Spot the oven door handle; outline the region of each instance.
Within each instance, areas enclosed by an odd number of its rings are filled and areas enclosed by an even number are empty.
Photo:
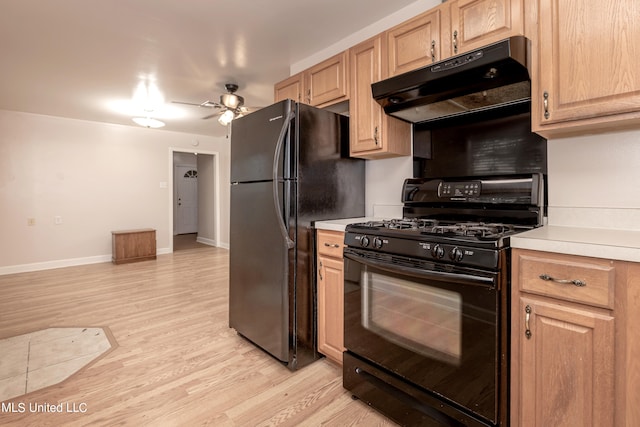
[[[441,281],[453,282],[466,285],[483,286],[492,289],[496,289],[497,274],[489,276],[481,276],[474,274],[459,272],[448,272],[429,270],[409,267],[404,265],[392,264],[386,262],[373,260],[353,252],[345,253],[344,257],[361,264],[383,270],[393,273],[406,275],[424,279],[429,279]]]

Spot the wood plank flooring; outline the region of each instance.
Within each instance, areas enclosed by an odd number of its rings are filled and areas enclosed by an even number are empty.
[[[19,274],[0,276],[0,339],[51,327],[109,327],[118,347],[62,383],[2,403],[0,426],[82,426],[86,425],[187,426],[390,426],[394,424],[361,402],[352,400],[350,394],[342,388],[341,368],[324,359],[292,373],[272,358],[236,334],[228,325],[228,250],[204,246],[158,256],[158,260],[119,265],[106,263]],[[37,409],[63,404],[63,413],[46,412]]]

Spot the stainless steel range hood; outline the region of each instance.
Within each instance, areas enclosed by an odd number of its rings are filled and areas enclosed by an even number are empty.
[[[527,55],[527,39],[518,35],[484,47],[413,71],[372,84],[372,93],[377,102],[381,104],[385,113],[413,123],[433,122],[446,118],[495,109],[530,103],[530,80],[526,65]]]

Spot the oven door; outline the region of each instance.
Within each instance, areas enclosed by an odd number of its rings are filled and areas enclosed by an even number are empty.
[[[415,385],[445,402],[496,424],[498,416],[499,352],[499,294],[498,273],[451,266],[441,267],[431,262],[402,258],[348,247],[345,251],[345,346],[348,351]]]

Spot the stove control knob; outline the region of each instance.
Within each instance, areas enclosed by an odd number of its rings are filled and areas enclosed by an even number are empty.
[[[369,238],[366,236],[362,236],[360,242],[361,246],[364,247],[368,247],[369,245]]]
[[[383,242],[381,238],[375,237],[373,241],[373,244],[374,248],[378,249],[382,248],[383,244]]]
[[[432,257],[435,258],[439,259],[444,257],[445,253],[445,251],[443,247],[438,244],[437,244],[432,247],[431,252]]]
[[[463,251],[460,249],[456,247],[454,247],[451,251],[449,255],[451,260],[454,261],[461,261],[463,258]]]

